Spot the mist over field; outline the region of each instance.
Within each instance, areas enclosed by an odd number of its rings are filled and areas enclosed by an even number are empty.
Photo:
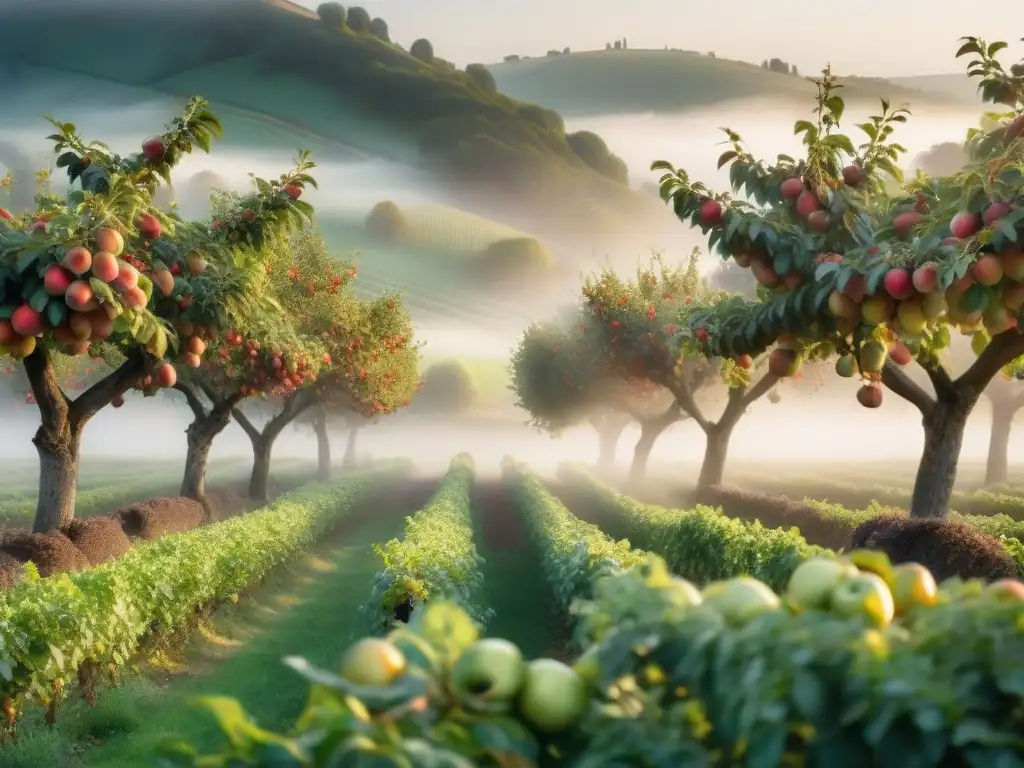
[[[200,172],[213,172],[234,190],[246,190],[249,172],[271,178],[288,167],[298,147],[313,146],[320,189],[307,192],[321,225],[339,254],[349,250],[345,235],[334,230],[336,221],[359,222],[376,202],[389,198],[404,207],[450,201],[450,195],[423,173],[404,163],[373,157],[345,146],[283,131],[257,147],[240,145],[230,129],[211,155],[198,153],[183,160],[175,176],[181,209],[188,214],[206,206],[187,189],[187,179]],[[754,155],[772,160],[777,152],[800,154],[791,123],[809,115],[799,107],[755,100],[672,114],[618,114],[567,119],[565,129],[596,131],[629,167],[631,186],[640,187],[658,179],[648,168],[653,160],[665,159],[718,190],[727,187],[727,172],[715,169],[725,126],[739,131]],[[917,456],[922,445],[919,414],[894,395],[880,411],[866,411],[854,401],[855,385],[829,376],[828,391],[845,390],[843,397],[831,396],[825,409],[803,395],[785,396],[777,406],[760,400],[737,428],[730,451],[735,466],[758,458],[770,443],[774,457],[805,462]],[[407,454],[428,466],[442,468],[454,452],[471,451],[483,466],[495,466],[504,454],[527,456],[537,465],[597,455],[596,432],[583,426],[554,439],[523,425],[526,413],[506,411],[492,424],[466,426],[398,417],[359,432],[359,449],[373,455]],[[41,164],[50,157],[42,116],[63,100],[57,118],[74,121],[85,138],[102,137],[116,149],[131,152],[140,135],[167,121],[180,101],[169,98],[125,103],[115,111],[95,108],[89,100],[54,90],[35,92],[16,91],[4,140]],[[180,457],[189,413],[183,403],[166,397],[160,409],[130,402],[122,410],[104,409],[86,429],[83,448],[87,454],[122,455],[134,437],[137,419],[143,418],[151,435],[148,453]],[[523,311],[499,329],[450,318],[417,322],[417,335],[429,357],[464,357],[505,361],[526,323],[523,317],[542,320],[551,314],[551,300],[531,311],[534,296],[504,295]],[[632,264],[645,262],[652,250],[663,251],[668,260],[685,257],[691,248],[706,244],[699,232],[681,226],[666,208],[664,231],[636,230],[612,254],[573,248],[572,243],[557,244],[558,258],[571,261],[579,276],[611,264],[629,271]],[[961,140],[967,129],[977,125],[981,110],[911,106],[914,118],[895,137],[908,149],[904,165],[937,143]],[[656,444],[654,461],[697,462],[704,451],[703,434],[685,421],[671,428]],[[38,421],[34,408],[14,413],[0,455],[34,457],[29,439]],[[971,420],[963,450],[964,459],[983,458],[987,449],[989,413],[983,403]],[[315,456],[308,425],[288,429],[274,449],[280,456]],[[250,446],[242,430],[234,424],[215,443],[213,457],[248,455]],[[848,111],[843,128],[859,142],[855,124],[867,118],[871,111],[855,105]],[[627,461],[639,431],[631,426],[619,442],[619,457]],[[560,302],[577,300],[579,277],[568,281]],[[719,257],[705,254],[701,262],[705,272],[716,268]],[[1024,449],[1024,434],[1011,437],[1011,454]],[[400,290],[409,288],[398,275],[387,286]],[[374,266],[365,254],[355,262],[364,270]],[[335,427],[335,442],[344,441],[344,426]],[[472,300],[486,305],[493,297],[479,295]]]

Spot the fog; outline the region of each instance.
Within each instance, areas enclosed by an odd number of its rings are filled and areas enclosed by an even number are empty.
[[[922,443],[919,413],[888,391],[883,409],[867,411],[855,402],[856,383],[829,377],[828,386],[844,395],[815,405],[814,396],[785,391],[778,405],[759,400],[740,423],[731,442],[731,467],[766,456],[808,463],[868,458],[917,459]],[[391,198],[401,206],[428,203],[457,204],[427,178],[404,163],[369,157],[350,147],[282,132],[248,144],[232,140],[230,118],[225,139],[211,154],[186,157],[176,177],[183,180],[200,171],[213,171],[238,190],[247,188],[249,172],[273,177],[288,167],[298,145],[314,149],[320,190],[307,193],[327,229],[333,221],[360,220],[377,201]],[[651,161],[663,158],[689,171],[692,178],[726,190],[727,172],[714,169],[726,125],[740,132],[755,155],[771,160],[778,153],[801,154],[791,124],[809,113],[761,102],[747,102],[677,115],[636,114],[568,120],[567,130],[595,130],[628,165],[634,187],[658,179],[649,169]],[[594,460],[597,450],[596,432],[588,428],[572,429],[556,440],[523,425],[526,413],[487,413],[471,419],[425,419],[397,416],[359,431],[359,452],[376,457],[406,455],[431,468],[442,468],[456,451],[472,451],[482,468],[496,469],[505,453],[547,468],[564,459]],[[170,397],[157,404],[131,396],[121,410],[105,409],[87,426],[83,446],[85,454],[116,456],[137,452],[183,458],[189,411]],[[181,100],[163,99],[124,103],[115,110],[96,110],[86,99],[70,100],[57,117],[75,122],[86,138],[102,138],[119,151],[133,151],[141,139],[172,117]],[[430,357],[455,356],[505,361],[525,323],[521,315],[510,318],[506,327],[494,328],[441,316],[434,321],[417,323],[417,335]],[[705,244],[698,231],[688,231],[667,212],[664,231],[635,231],[626,247],[613,254],[582,253],[560,243],[556,254],[584,272],[598,268],[608,259],[625,266],[647,258],[652,249],[666,250],[668,258],[684,258],[693,246]],[[909,150],[903,165],[936,143],[961,140],[966,130],[978,123],[978,110],[936,111],[925,106],[893,137]],[[16,93],[4,115],[18,116],[5,126],[5,137],[43,164],[48,156],[47,125],[37,118],[65,97],[57,92],[34,93],[30,99]],[[662,435],[651,462],[684,464],[701,460],[704,437],[692,423],[683,422]],[[37,419],[33,408],[11,408],[1,452],[5,457],[34,456],[30,441]],[[988,449],[988,406],[982,402],[971,422],[962,452],[965,459],[983,459]],[[275,456],[317,456],[310,428],[300,425],[286,431],[275,448]],[[249,442],[234,423],[215,443],[213,458],[250,454]],[[869,111],[852,107],[843,123],[859,144],[853,125],[866,119]],[[639,432],[631,428],[619,443],[620,462],[626,462]],[[332,430],[336,460],[344,449],[345,430],[340,425]],[[1011,457],[1024,452],[1024,429],[1011,442]],[[403,273],[388,279],[390,285],[403,288]],[[531,307],[532,297],[503,297]],[[347,243],[336,239],[331,245],[344,252]],[[565,291],[564,300],[574,300],[577,291]],[[717,258],[707,257],[704,264],[711,269]],[[438,295],[442,307],[448,296]]]

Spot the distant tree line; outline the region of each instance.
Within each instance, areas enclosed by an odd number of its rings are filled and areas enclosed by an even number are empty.
[[[328,26],[340,30],[347,30],[357,34],[371,35],[385,42],[391,43],[387,22],[380,18],[372,18],[364,8],[356,6],[350,7],[347,11],[339,2],[324,2],[317,7],[317,13],[321,21]]]
[[[628,47],[627,43],[627,39],[625,37],[619,40],[615,40],[614,42],[607,42],[605,50],[626,50]]]
[[[796,65],[792,65],[778,58],[765,59],[761,64],[761,68],[770,71],[790,75],[799,76],[799,72]]]

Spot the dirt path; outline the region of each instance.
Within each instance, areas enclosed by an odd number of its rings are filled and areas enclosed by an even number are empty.
[[[487,628],[488,636],[505,638],[518,644],[528,658],[543,656],[563,657],[568,634],[566,622],[556,609],[553,595],[519,518],[514,503],[499,480],[476,482],[471,499],[478,552],[486,561],[481,567],[484,578],[484,602],[497,613]]]
[[[183,649],[150,659],[143,675],[114,690],[100,691],[98,707],[91,709],[77,702],[64,707],[53,730],[27,722],[15,749],[5,747],[0,762],[3,768],[151,768],[157,745],[167,737],[182,738],[209,750],[222,742],[209,717],[189,704],[195,696],[225,695],[237,698],[262,726],[278,729],[288,727],[303,707],[308,689],[302,680],[281,666],[281,657],[298,654],[325,668],[333,668],[347,644],[359,633],[357,611],[368,595],[372,580],[380,565],[371,545],[401,535],[405,516],[422,506],[436,489],[439,478],[415,479],[380,489],[351,512],[325,540],[295,561],[275,570],[269,579],[238,602],[216,610],[211,620],[195,632]]]

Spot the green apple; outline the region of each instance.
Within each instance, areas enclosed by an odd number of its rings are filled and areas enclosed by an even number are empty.
[[[905,563],[894,567],[892,572],[893,584],[892,593],[897,613],[903,613],[915,606],[932,606],[938,601],[938,588],[934,577],[928,568],[918,563]]]
[[[895,606],[893,596],[886,582],[877,574],[862,572],[857,575],[843,580],[836,586],[831,595],[832,611],[841,616],[848,617],[862,616],[877,626],[885,626],[892,622],[895,611]]]
[[[506,640],[495,638],[488,638],[476,642],[464,651],[453,666],[451,674],[451,685],[454,692],[461,698],[468,696],[490,701],[511,701],[519,691],[524,679],[525,665],[521,652],[516,645]]]
[[[667,585],[661,586],[659,589],[660,593],[666,596],[674,605],[681,606],[693,606],[701,604],[703,599],[700,590],[692,583],[687,580],[677,577],[672,577]]]
[[[406,659],[400,650],[389,641],[375,638],[365,638],[350,646],[342,658],[340,675],[354,684],[369,686],[388,686],[407,671]]]
[[[745,621],[761,613],[779,608],[781,602],[778,596],[764,583],[749,577],[740,577],[722,582],[715,582],[703,590],[703,603],[714,608],[727,620],[733,622]]]
[[[518,702],[519,710],[524,719],[539,731],[550,734],[566,730],[580,720],[588,709],[589,701],[587,685],[583,678],[572,668],[556,660],[550,659],[537,659],[527,665],[525,678]]]
[[[831,558],[812,558],[799,565],[794,571],[787,585],[786,596],[794,606],[804,609],[827,609],[831,593],[842,580],[858,573],[856,567],[849,563]]]

